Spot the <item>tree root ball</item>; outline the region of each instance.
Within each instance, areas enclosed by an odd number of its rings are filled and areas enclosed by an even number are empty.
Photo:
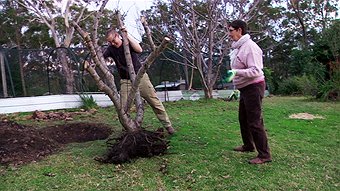
[[[120,164],[131,161],[133,159],[140,157],[150,157],[160,155],[165,153],[168,147],[169,141],[165,140],[162,132],[153,132],[142,129],[135,132],[124,132],[120,137],[107,140],[108,148],[109,148],[107,154],[103,157],[98,157],[94,159],[100,162],[105,163]]]

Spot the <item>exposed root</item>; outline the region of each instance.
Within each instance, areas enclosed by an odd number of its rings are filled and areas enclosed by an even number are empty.
[[[128,162],[132,159],[140,157],[150,157],[163,154],[166,152],[168,145],[168,141],[164,139],[162,133],[148,131],[144,129],[136,132],[126,132],[118,138],[113,139],[109,139],[107,142],[109,149],[107,154],[103,157],[98,157],[94,159],[100,162],[105,163],[122,164],[120,163]]]

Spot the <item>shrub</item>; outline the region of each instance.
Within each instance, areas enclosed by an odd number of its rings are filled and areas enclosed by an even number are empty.
[[[339,100],[340,94],[340,71],[336,71],[332,76],[331,80],[329,80],[321,84],[316,97],[320,99],[325,101],[328,100],[332,100],[334,101]]]
[[[293,77],[289,78],[285,80],[278,84],[278,91],[276,91],[280,94],[285,95],[290,95],[299,94],[299,91],[300,93],[297,83],[298,85],[296,78],[297,77]]]
[[[92,96],[93,95],[88,96],[90,95],[83,94],[81,96],[80,94],[81,101],[82,99],[82,104],[81,108],[87,110],[93,109],[94,108],[98,108],[98,106],[96,102]]]
[[[315,77],[304,75],[302,76],[294,76],[286,80],[279,83],[278,93],[280,94],[287,95],[297,95],[312,96],[316,96],[316,95],[318,91],[318,83]]]
[[[266,79],[266,84],[268,88],[269,91],[271,92],[274,85],[273,84],[273,78],[272,74],[273,72],[270,68],[264,67],[263,71]]]

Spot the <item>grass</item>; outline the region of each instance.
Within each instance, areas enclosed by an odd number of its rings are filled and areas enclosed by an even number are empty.
[[[312,101],[301,97],[269,97],[264,99],[264,117],[272,152],[273,162],[263,165],[250,165],[246,162],[257,153],[237,153],[232,151],[233,147],[241,144],[237,114],[238,103],[219,100],[211,100],[168,102],[165,105],[171,119],[178,132],[170,138],[171,146],[167,155],[150,158],[141,158],[129,163],[121,165],[99,164],[92,159],[106,151],[105,141],[96,141],[79,144],[71,144],[62,152],[50,156],[41,161],[15,168],[0,167],[0,191],[25,190],[111,190],[234,190],[339,190],[340,176],[339,143],[340,133],[340,103]],[[105,122],[115,127],[115,134],[119,133],[121,128],[113,109],[101,108],[97,114],[90,116],[80,116],[74,120],[97,122]],[[144,127],[154,129],[161,126],[155,117],[150,108],[146,108]],[[299,119],[290,119],[289,115],[302,112],[322,116],[326,119],[303,120]],[[47,124],[23,120],[28,113],[13,117],[21,123],[29,123],[42,126]]]

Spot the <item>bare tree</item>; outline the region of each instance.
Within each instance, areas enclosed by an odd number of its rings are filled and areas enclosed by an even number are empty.
[[[136,75],[134,72],[131,56],[126,56],[126,59],[129,70],[130,77],[132,82],[132,87],[129,93],[127,102],[123,105],[121,104],[119,94],[114,81],[114,77],[109,70],[104,59],[101,47],[98,44],[96,27],[98,27],[101,15],[106,5],[107,0],[102,3],[100,9],[93,15],[95,30],[90,34],[75,21],[72,24],[81,36],[90,51],[91,57],[91,61],[85,61],[85,68],[95,81],[101,91],[105,92],[114,104],[119,120],[125,131],[123,135],[112,143],[110,143],[110,148],[106,156],[102,158],[98,158],[99,162],[118,163],[124,162],[134,157],[143,156],[150,156],[159,154],[165,152],[167,148],[167,141],[161,138],[162,134],[144,130],[142,126],[144,111],[142,100],[139,93],[138,86],[142,77],[159,54],[163,51],[170,40],[169,38],[165,37],[161,43],[157,46],[153,43],[145,18],[142,19],[142,23],[148,34],[153,50],[143,63]],[[127,37],[127,33],[125,30],[121,30],[121,34],[123,38],[123,43],[125,54],[126,55],[130,55],[130,51]],[[133,118],[130,114],[130,108],[134,100],[136,101],[137,115]],[[120,13],[117,10],[117,18],[120,28],[124,27]]]
[[[68,48],[70,46],[72,39],[74,35],[74,28],[70,25],[69,21],[71,20],[74,22],[79,23],[83,17],[83,14],[86,9],[86,2],[79,2],[78,6],[82,9],[76,14],[71,15],[70,9],[74,2],[71,0],[66,1],[64,13],[59,4],[59,6],[55,3],[59,1],[30,0],[17,0],[18,3],[36,16],[34,19],[37,19],[41,22],[47,25],[50,30],[51,35],[54,41],[56,48],[60,47],[64,47]],[[74,91],[75,80],[74,78],[73,71],[67,59],[66,52],[62,51],[64,49],[58,49],[61,50],[57,52],[65,79],[66,83],[66,93],[73,93]],[[63,34],[58,26],[57,17],[61,15],[63,16],[64,22],[65,31]]]
[[[226,0],[222,1],[210,0],[203,1],[193,0],[184,1],[178,0],[170,0],[168,4],[168,9],[164,10],[164,4],[160,4],[157,16],[157,21],[159,14],[161,20],[158,31],[167,31],[169,35],[174,41],[178,50],[182,52],[183,60],[184,64],[190,68],[197,70],[199,75],[206,98],[212,98],[214,89],[216,82],[220,77],[220,73],[222,65],[230,62],[226,58],[229,52],[229,48],[231,43],[227,38],[226,28],[229,20],[237,19],[243,19],[247,20],[252,18],[254,12],[259,5],[261,1],[257,0],[251,2],[247,1]],[[185,74],[190,74],[187,70]]]
[[[206,98],[212,98],[212,94],[213,88],[219,73],[223,58],[227,53],[225,38],[225,34],[224,34],[220,18],[223,18],[223,13],[216,7],[219,5],[218,1],[208,1],[205,8],[201,5],[193,1],[187,2],[187,5],[183,5],[183,1],[174,0],[169,2],[171,2],[173,14],[177,24],[178,30],[183,48],[189,57],[186,60],[191,67],[197,69],[202,83]],[[184,15],[182,6],[188,7],[186,15]]]

